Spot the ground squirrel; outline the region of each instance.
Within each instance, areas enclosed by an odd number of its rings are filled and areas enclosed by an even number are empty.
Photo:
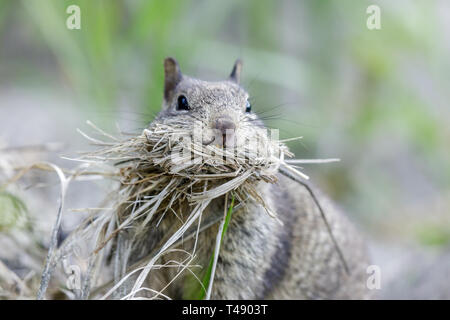
[[[250,202],[236,208],[221,247],[211,295],[211,299],[357,299],[370,297],[366,286],[368,261],[364,242],[349,221],[319,192],[279,173],[278,182],[274,184],[261,181],[257,187],[258,192],[276,212],[281,224],[255,203]],[[171,58],[167,58],[164,63],[165,77],[163,108],[154,121],[158,122],[170,116],[184,123],[192,122],[192,130],[207,130],[212,129],[221,133],[218,138],[212,135],[204,140],[204,144],[215,143],[225,148],[238,148],[244,139],[249,139],[266,129],[263,123],[253,111],[248,99],[249,95],[239,84],[242,65],[238,59],[227,81],[206,82],[183,75],[177,62]],[[148,254],[169,229],[177,222],[175,217],[164,219],[158,227],[149,231],[142,245],[131,256],[129,265]],[[200,233],[197,243],[197,264],[207,266],[212,253],[218,228],[217,224]],[[189,294],[193,276],[186,272],[186,276],[178,278],[163,292],[173,298],[192,298]],[[174,275],[174,269],[158,269],[159,274],[152,276],[149,286],[155,289],[163,289]],[[209,217],[224,216],[224,198],[214,199],[205,212],[205,224]],[[165,261],[175,259],[176,253],[163,256]],[[193,241],[186,241],[182,246],[188,248],[193,246]],[[195,128],[194,121],[201,123],[201,128]],[[200,278],[204,268],[195,275]],[[327,217],[325,222],[321,213]],[[129,229],[128,236],[133,236]]]

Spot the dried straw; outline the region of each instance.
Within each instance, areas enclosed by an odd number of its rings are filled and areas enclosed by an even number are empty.
[[[145,288],[146,281],[151,275],[151,271],[162,266],[157,263],[162,256],[175,249],[180,239],[190,234],[194,241],[193,252],[185,252],[187,258],[177,264],[179,271],[174,278],[178,277],[185,271],[190,272],[196,252],[196,241],[200,232],[200,220],[205,209],[213,199],[231,194],[235,196],[237,204],[247,201],[255,201],[265,208],[268,213],[275,216],[274,210],[268,207],[258,192],[256,186],[259,181],[273,183],[277,181],[278,169],[282,164],[303,178],[308,178],[283,160],[285,156],[293,156],[281,141],[273,141],[264,136],[264,148],[269,151],[262,156],[251,146],[236,149],[225,149],[212,145],[205,145],[191,137],[192,129],[177,121],[154,122],[138,136],[118,138],[114,137],[91,125],[103,139],[93,138],[86,134],[82,133],[88,140],[100,147],[96,151],[84,154],[76,160],[84,162],[94,167],[104,167],[112,164],[109,171],[102,169],[109,177],[113,176],[120,180],[121,186],[115,194],[114,210],[96,211],[83,228],[78,229],[66,242],[67,245],[90,237],[94,243],[89,265],[97,265],[97,269],[102,269],[107,262],[104,256],[109,256],[114,263],[114,284],[99,297],[103,298],[141,299],[145,297],[158,298],[167,298],[160,289],[157,293],[153,288]],[[157,227],[168,215],[180,213],[187,202],[190,208],[188,217],[178,217],[182,224],[176,230],[172,230],[150,255],[141,262],[139,268],[129,270],[126,260],[137,250],[150,227]],[[99,282],[87,274],[82,296],[92,298],[90,288]],[[134,235],[129,239],[121,238],[122,231],[130,232]],[[133,274],[134,282],[125,289]],[[163,267],[174,267],[173,263]],[[100,252],[107,252],[100,258]]]
[[[83,284],[75,294],[75,298],[128,299],[171,299],[164,291],[185,272],[191,273],[199,282],[209,298],[213,281],[205,288],[192,269],[200,267],[194,264],[199,233],[222,220],[203,216],[204,211],[213,200],[222,197],[236,199],[236,209],[247,201],[255,202],[264,208],[268,214],[276,218],[276,212],[270,208],[258,192],[257,184],[261,182],[275,183],[279,172],[305,180],[309,178],[293,166],[297,164],[330,162],[336,159],[285,161],[285,157],[292,157],[291,153],[282,141],[269,139],[264,131],[257,132],[266,152],[262,156],[254,146],[247,146],[231,149],[224,149],[214,145],[205,145],[191,137],[193,129],[182,122],[170,119],[153,123],[139,135],[114,137],[88,122],[101,138],[96,138],[79,131],[85,138],[98,147],[96,151],[84,154],[75,160],[82,163],[75,171],[64,171],[52,165],[45,167],[57,172],[61,182],[61,195],[60,204],[38,296],[44,299],[53,269],[58,263],[69,256],[78,256],[74,249],[84,244],[87,249],[88,262],[83,275]],[[62,205],[68,182],[72,180],[83,180],[92,178],[112,179],[120,182],[120,187],[112,191],[110,196],[101,207],[90,210],[91,214],[65,241],[60,248],[56,249],[56,238],[62,214]],[[151,250],[143,254],[140,260],[130,266],[131,257],[139,251],[151,228],[157,228],[170,216],[180,221],[179,225],[175,224]],[[144,287],[154,271],[162,268],[173,268],[178,271],[162,289]],[[189,252],[177,248],[181,241],[193,241],[193,249]],[[177,253],[181,260],[173,260],[163,263],[161,257],[171,253]],[[217,240],[215,251],[221,246]],[[104,273],[111,266],[114,271]],[[183,217],[180,213],[189,214]],[[202,219],[208,220],[202,224]]]

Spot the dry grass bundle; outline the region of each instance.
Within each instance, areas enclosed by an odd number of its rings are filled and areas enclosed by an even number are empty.
[[[263,207],[267,213],[276,219],[276,214],[266,203],[258,192],[258,183],[276,183],[278,172],[304,179],[309,178],[295,168],[295,164],[334,161],[336,160],[285,160],[285,156],[292,156],[283,141],[270,138],[265,130],[257,130],[252,138],[253,144],[245,144],[238,148],[226,148],[204,143],[202,139],[191,135],[197,131],[179,121],[167,119],[153,123],[138,136],[123,135],[119,138],[110,135],[88,122],[103,138],[95,139],[81,132],[88,139],[98,147],[96,151],[84,154],[76,160],[83,162],[77,169],[70,171],[61,169],[51,164],[36,164],[20,171],[16,180],[32,167],[56,172],[61,182],[61,190],[58,212],[37,296],[39,300],[48,297],[47,291],[49,287],[55,292],[50,279],[55,270],[59,272],[57,284],[69,298],[90,299],[147,299],[171,299],[162,292],[184,273],[191,273],[199,283],[203,294],[197,296],[209,298],[213,283],[215,266],[220,248],[220,243],[229,221],[234,202],[236,208],[250,201]],[[100,208],[90,208],[91,215],[57,248],[57,235],[62,220],[64,199],[70,181],[84,179],[88,177],[118,181],[120,186],[113,189]],[[194,264],[199,234],[211,226],[219,224],[215,250],[212,254],[208,282],[202,282],[191,269],[200,266]],[[224,199],[224,216],[207,221],[205,225],[201,224],[202,215],[210,203],[217,199]],[[155,277],[153,271],[165,268],[176,269],[174,276],[162,287],[157,288],[147,287],[149,278]],[[158,229],[168,218],[177,220],[150,249],[145,245],[153,229]],[[182,241],[193,241],[192,250],[188,251],[178,248]],[[179,258],[165,261],[161,258],[171,253],[177,253]],[[68,277],[65,290],[63,282],[64,274]],[[230,208],[228,199],[233,199]],[[57,270],[62,264],[63,270]],[[136,254],[139,258],[132,260]]]

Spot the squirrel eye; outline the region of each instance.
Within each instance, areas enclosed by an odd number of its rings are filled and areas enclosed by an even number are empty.
[[[251,105],[249,101],[247,101],[246,104],[246,108],[245,112],[249,113],[250,111],[251,113]]]
[[[182,95],[178,97],[177,110],[190,110],[190,107],[188,103],[187,98],[183,95]]]

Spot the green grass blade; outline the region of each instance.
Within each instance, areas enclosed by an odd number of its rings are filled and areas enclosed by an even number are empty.
[[[202,280],[203,285],[204,286],[200,288],[199,296],[198,294],[198,299],[202,300],[205,298],[206,294],[205,288],[208,288],[211,280],[211,277],[212,269],[215,257],[214,252],[213,252],[211,257],[210,260],[208,268]],[[226,233],[229,223],[231,219],[232,212],[234,205],[234,201],[235,199],[233,194],[232,197],[231,204],[227,212],[221,233],[221,238],[219,246],[219,248],[221,244]]]

